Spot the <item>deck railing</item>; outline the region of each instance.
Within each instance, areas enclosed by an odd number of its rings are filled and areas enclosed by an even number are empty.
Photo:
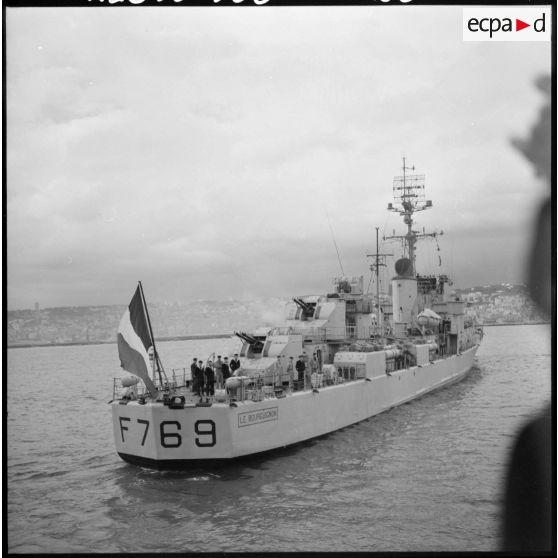
[[[246,401],[261,401],[265,399],[280,397],[297,392],[311,390],[315,388],[323,388],[342,383],[359,379],[360,374],[355,373],[355,368],[349,371],[342,370],[333,378],[320,373],[311,379],[307,377],[303,380],[296,379],[292,373],[285,372],[251,371],[249,377],[243,376],[238,377],[238,382],[236,386],[226,388],[224,400],[219,400],[214,396],[210,396],[210,401],[232,403]],[[189,377],[185,369],[173,369],[165,383],[164,379],[162,389],[159,377],[154,380],[155,386],[163,392],[179,395],[185,395],[188,402],[194,404],[199,400],[197,395],[193,394]],[[113,378],[113,400],[122,399],[128,389],[122,386],[121,378]],[[148,391],[141,381],[133,387],[134,397],[143,397],[148,396]],[[201,396],[202,401],[206,396]]]

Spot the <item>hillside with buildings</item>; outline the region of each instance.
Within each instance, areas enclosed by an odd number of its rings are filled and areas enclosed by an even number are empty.
[[[181,304],[147,304],[155,338],[167,338],[232,333],[236,330],[244,330],[263,325],[272,325],[281,320],[286,299],[271,298],[266,300],[238,301],[221,301],[203,300]],[[120,320],[125,310],[125,305],[46,308],[41,310],[37,304],[34,310],[24,310],[8,311],[7,330],[7,338],[8,346],[43,344],[96,343],[114,342]]]
[[[473,310],[485,325],[524,323],[537,323],[547,321],[549,317],[545,318],[533,303],[529,295],[526,285],[515,285],[507,283],[498,284],[459,290],[456,292],[468,303],[468,307]]]
[[[252,329],[262,325],[276,325],[282,321],[284,307],[289,298],[269,298],[248,301],[230,300],[226,301],[204,300],[187,303],[159,304],[148,304],[149,311],[155,336],[160,339],[178,337],[224,334],[231,334],[235,331]],[[7,343],[9,347],[29,345],[114,342],[119,323],[126,306],[93,306],[50,308],[41,309],[37,303],[34,310],[16,310],[7,312]],[[540,314],[530,300],[525,285],[501,284],[457,290],[456,294],[468,302],[469,311],[474,311],[486,325],[497,324],[534,323],[544,321],[544,317]]]

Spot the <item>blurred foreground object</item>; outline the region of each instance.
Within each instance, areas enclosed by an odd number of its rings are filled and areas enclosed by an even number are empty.
[[[556,549],[555,487],[551,481],[552,467],[552,440],[557,439],[552,427],[550,404],[543,412],[523,426],[516,438],[509,463],[505,488],[503,527],[503,550],[510,552],[549,552]],[[549,318],[554,318],[555,296],[555,246],[551,248],[552,207],[550,197],[542,205],[536,217],[534,234],[527,273],[530,294],[541,311]],[[547,101],[540,111],[538,120],[531,130],[530,136],[524,140],[513,140],[512,144],[532,163],[537,176],[543,178],[550,187],[552,178],[551,137],[551,108],[550,104],[551,80],[548,75],[537,79],[536,85],[545,94]]]

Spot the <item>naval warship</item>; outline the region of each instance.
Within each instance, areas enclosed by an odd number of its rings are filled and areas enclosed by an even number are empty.
[[[118,350],[122,368],[132,374],[114,378],[112,408],[114,438],[118,455],[126,462],[155,469],[178,469],[233,460],[291,446],[339,430],[463,379],[471,369],[483,335],[482,325],[450,287],[452,283],[447,275],[418,274],[416,267],[417,241],[444,233],[416,231],[414,214],[432,207],[432,201],[425,198],[425,175],[413,174],[403,158],[402,174],[393,178],[393,202],[386,208],[401,215],[407,230],[401,235],[384,236],[384,240],[402,242],[403,254],[395,263],[390,297],[379,292],[379,268],[386,265],[387,255],[379,253],[376,227],[376,253],[369,254],[376,277],[376,293],[364,290],[364,276],[337,276],[327,294],[296,296],[286,304],[284,321],[276,326],[235,332],[241,343],[239,354],[240,366],[228,377],[221,378],[216,369],[217,386],[203,396],[203,370],[193,371],[199,382],[188,373],[166,372],[157,351],[141,282],[123,316],[117,334]]]

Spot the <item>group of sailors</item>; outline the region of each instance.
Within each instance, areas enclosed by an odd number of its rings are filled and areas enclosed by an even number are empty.
[[[314,353],[312,359],[309,360],[305,353],[301,355],[300,354],[294,366],[296,373],[297,384],[295,384],[295,389],[307,389],[311,386],[313,374],[321,373],[321,364],[317,357],[316,353]],[[289,371],[292,370],[292,364],[293,356],[291,359],[289,366]]]
[[[241,365],[237,352],[232,358],[217,356],[217,360],[208,359],[205,363],[200,359],[194,357],[191,366],[191,389],[193,394],[199,397],[215,396],[215,389],[225,389],[227,379],[234,375],[238,375]],[[294,363],[294,357],[290,357],[286,372],[291,379],[290,384],[294,390],[309,389],[312,385],[312,375],[321,372],[321,365],[315,352],[310,360],[304,352]]]
[[[199,397],[205,396],[207,397],[215,395],[215,389],[223,389],[227,379],[236,373],[240,368],[240,361],[236,352],[233,358],[229,361],[228,356],[223,359],[219,354],[215,362],[208,360],[205,365],[202,360],[194,358],[191,366],[192,392]]]

